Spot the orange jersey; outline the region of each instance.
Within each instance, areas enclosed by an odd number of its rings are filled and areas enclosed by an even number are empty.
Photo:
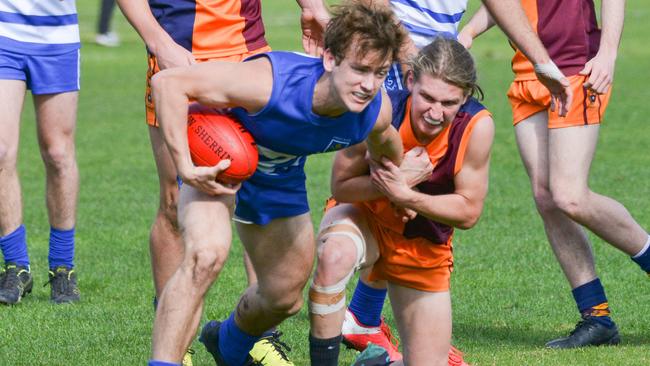
[[[584,66],[587,61],[595,56],[598,50],[600,39],[600,30],[597,23],[593,0],[522,0],[522,5],[530,23],[549,53],[551,58],[564,74],[568,76],[577,74]],[[512,60],[512,68],[515,74],[515,80],[536,80],[533,66],[521,51],[517,50]]]
[[[452,123],[446,128],[430,143],[425,147],[434,166],[432,174],[428,181],[420,183],[416,188],[421,192],[433,195],[450,194],[455,190],[454,177],[462,168],[465,153],[472,130],[476,124],[482,117],[491,115],[476,99],[470,98],[461,109]],[[382,226],[402,235],[407,239],[416,238],[423,238],[435,243],[441,244],[450,242],[453,234],[453,228],[447,225],[439,223],[419,215],[405,224],[395,212],[388,199],[383,198],[359,204],[372,214],[372,219],[378,222]],[[400,120],[399,131],[405,151],[409,150],[419,145],[413,133],[410,121],[410,96]]]
[[[166,32],[179,44],[191,52],[198,59],[220,58],[248,53],[267,46],[261,14],[261,0],[148,0],[154,16]]]

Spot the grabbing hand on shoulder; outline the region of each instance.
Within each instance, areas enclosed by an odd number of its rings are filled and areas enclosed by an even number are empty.
[[[433,165],[432,165],[426,149],[418,146],[405,153],[404,158],[399,168],[399,169],[411,188],[429,179],[433,170]]]
[[[371,180],[376,189],[379,191],[391,201],[399,206],[405,207],[402,203],[408,201],[408,198],[413,191],[408,182],[405,176],[401,173],[400,168],[387,158],[382,157],[380,164],[372,160],[370,164],[371,172]]]

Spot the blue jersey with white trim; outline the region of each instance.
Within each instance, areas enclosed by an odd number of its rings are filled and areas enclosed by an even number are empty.
[[[34,55],[56,55],[71,52],[80,48],[80,43],[78,23],[75,0],[0,0],[0,49],[20,53]]]
[[[441,36],[455,39],[458,32],[458,26],[467,6],[467,0],[390,0],[391,7],[403,26],[408,31],[411,38],[417,47],[421,48],[427,45],[437,36]]]
[[[367,107],[360,113],[347,112],[337,117],[326,117],[315,114],[312,109],[312,102],[316,83],[324,72],[321,59],[301,54],[289,52],[270,52],[254,56],[248,60],[260,57],[267,57],[272,64],[273,76],[272,94],[266,106],[254,115],[241,108],[236,108],[232,111],[253,136],[258,146],[259,161],[257,170],[250,182],[270,182],[281,185],[290,178],[304,177],[304,166],[307,155],[338,150],[362,142],[369,135],[378,117],[382,102],[380,93],[372,99]]]

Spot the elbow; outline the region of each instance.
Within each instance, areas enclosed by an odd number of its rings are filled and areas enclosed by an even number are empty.
[[[350,190],[343,186],[339,186],[334,183],[331,188],[331,192],[332,196],[336,202],[341,203],[353,203],[359,201],[358,197],[355,197],[355,192]]]
[[[467,213],[466,217],[460,222],[456,225],[456,227],[463,230],[467,230],[473,228],[478,222],[480,218],[481,214],[481,210],[471,210],[473,211]]]
[[[332,196],[336,202],[343,203],[348,203],[350,202],[349,198],[345,193],[345,191],[337,188],[338,187],[332,186],[331,191]]]

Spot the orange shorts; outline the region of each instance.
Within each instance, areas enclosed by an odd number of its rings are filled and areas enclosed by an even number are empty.
[[[513,124],[515,125],[534,114],[544,110],[548,110],[548,128],[558,128],[597,124],[601,123],[603,115],[608,104],[611,93],[611,86],[605,94],[598,94],[584,87],[583,84],[589,76],[575,75],[568,77],[573,91],[573,101],[568,113],[565,117],[560,117],[556,111],[550,111],[550,92],[537,80],[513,81],[507,93],[513,112]]]
[[[367,222],[378,244],[380,253],[379,258],[372,268],[370,280],[385,280],[398,285],[422,291],[433,292],[439,292],[450,291],[450,277],[453,270],[453,253],[451,239],[445,244],[435,244],[423,238],[407,239],[401,234],[384,227],[367,215]]]
[[[155,114],[155,108],[152,97],[151,88],[151,78],[160,70],[155,56],[151,54],[148,54],[148,67],[146,79],[145,101],[146,111],[146,121],[148,125],[158,127],[158,123]],[[240,62],[253,55],[271,51],[269,45],[247,53],[217,58],[200,59],[195,60],[198,62],[217,61]]]

